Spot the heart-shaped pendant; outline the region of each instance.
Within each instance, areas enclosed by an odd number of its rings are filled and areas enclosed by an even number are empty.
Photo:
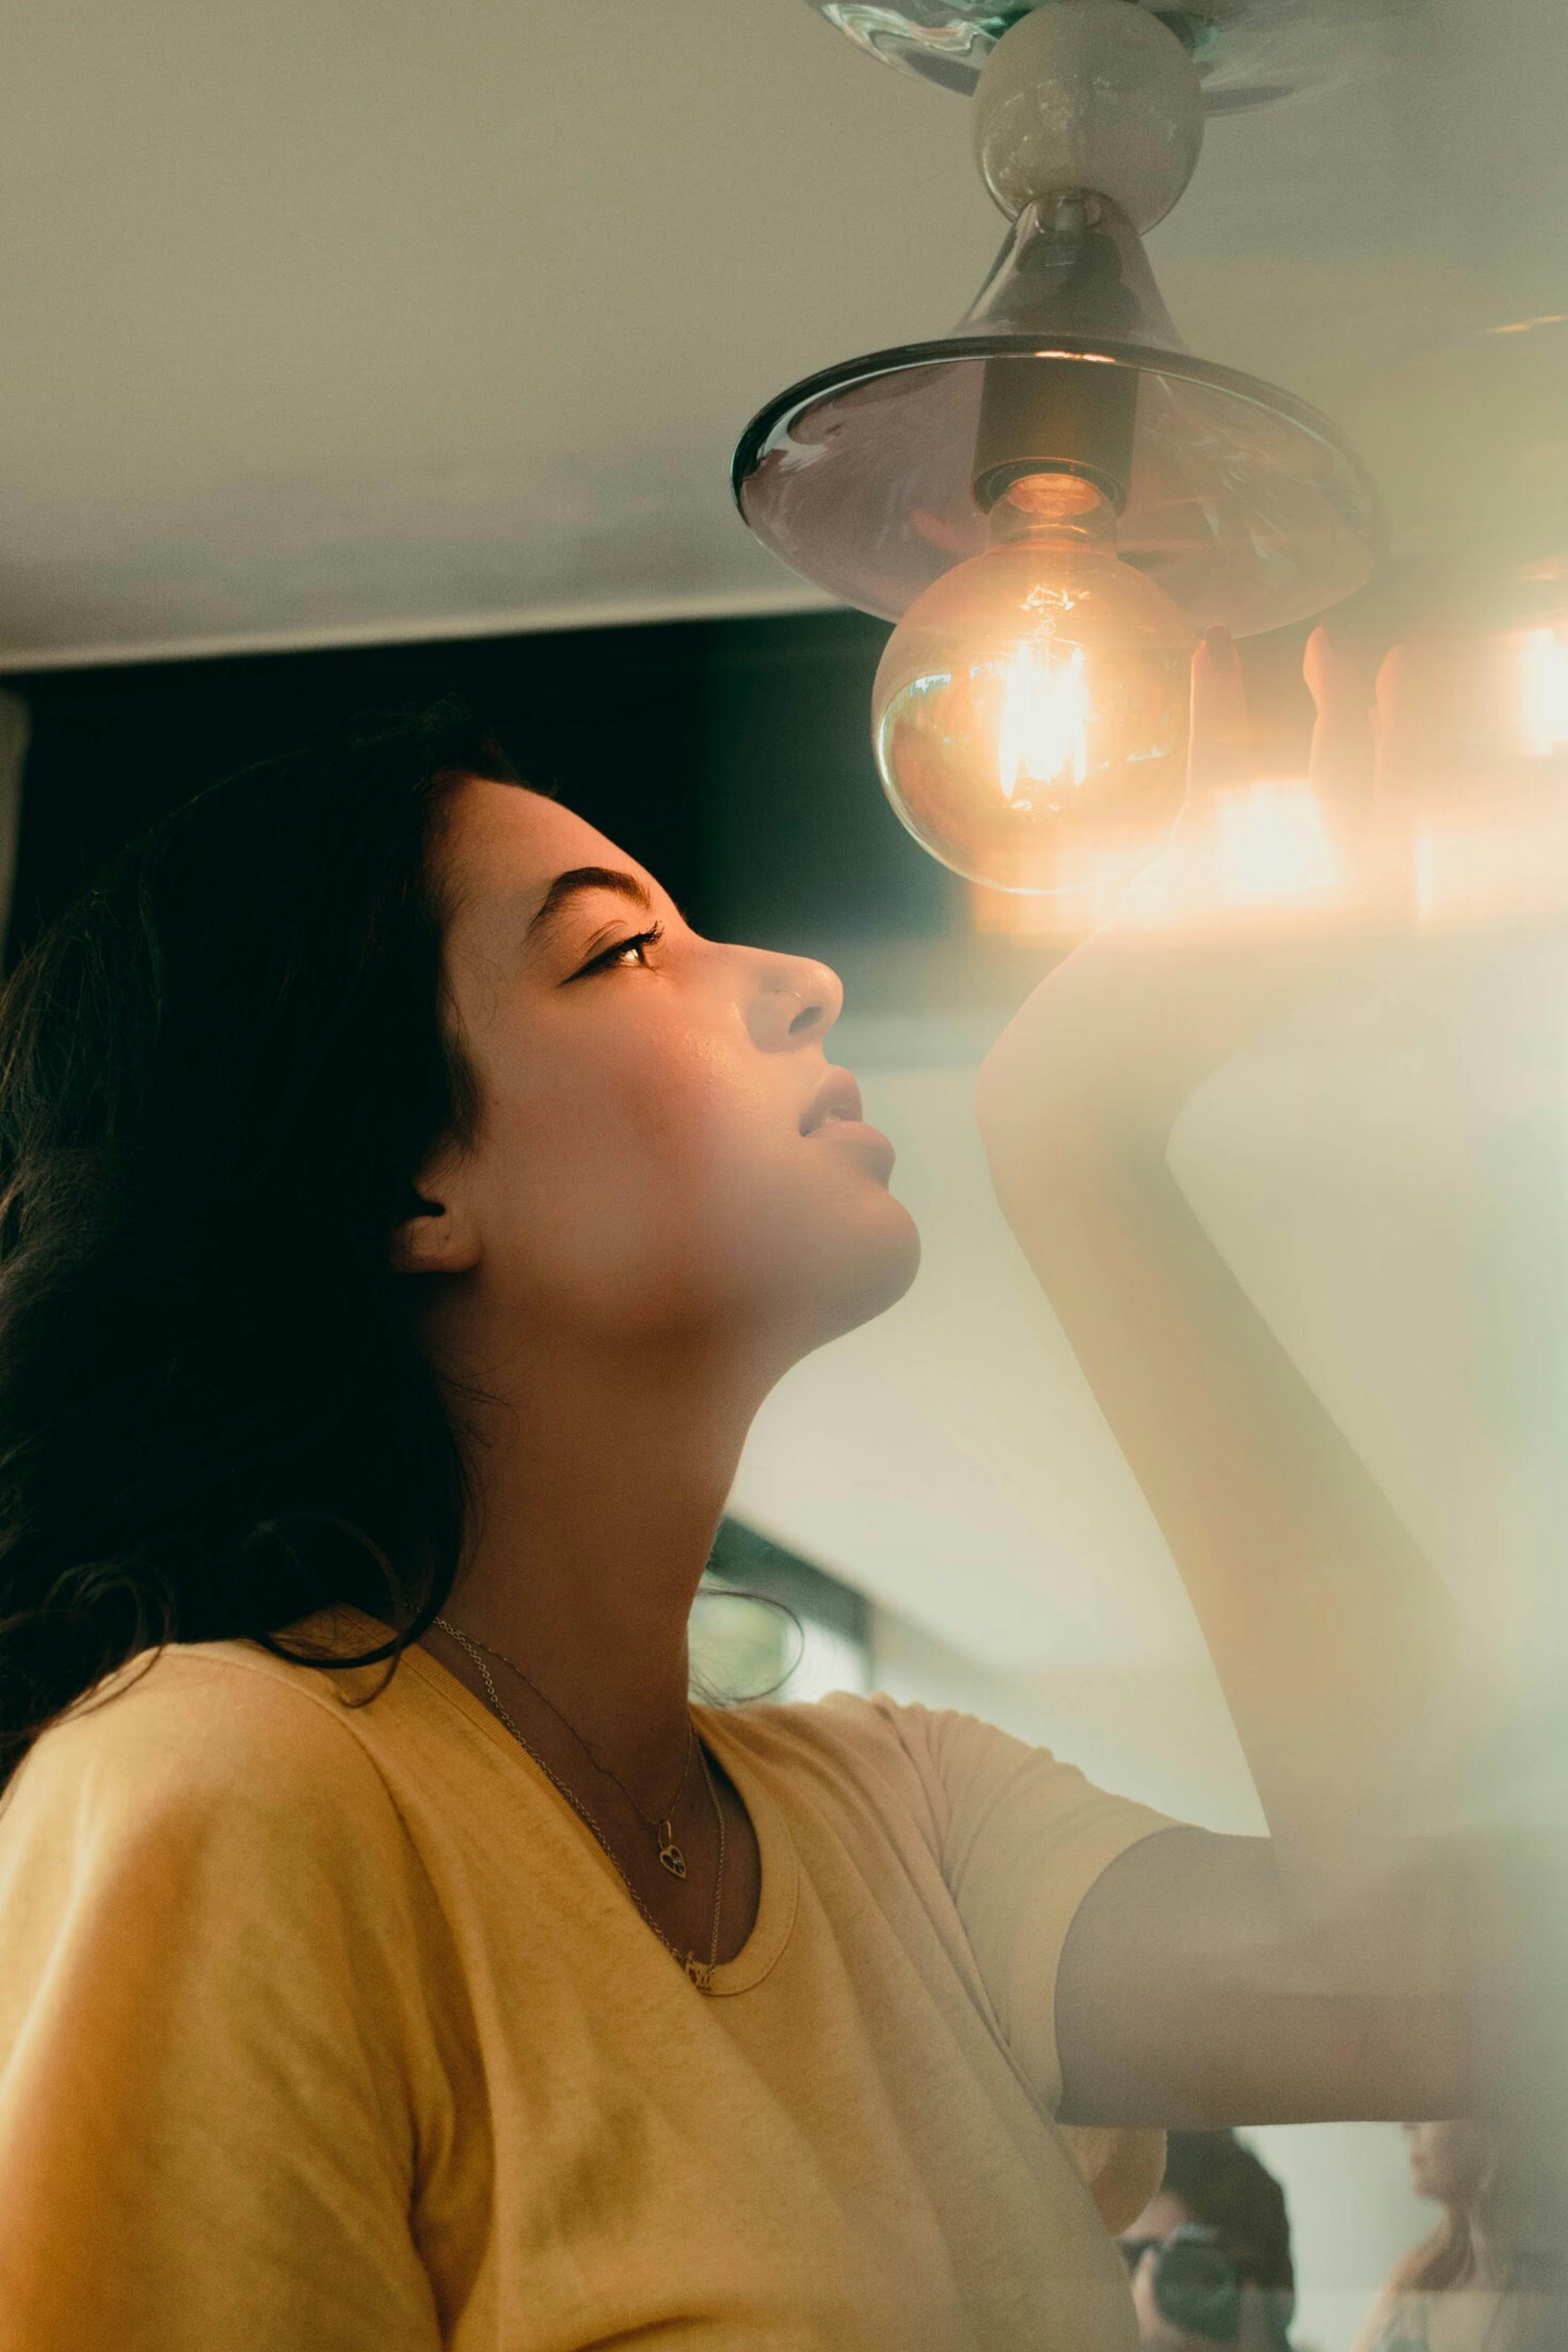
[[[687,1864],[682,1851],[675,1842],[670,1822],[666,1821],[659,1827],[658,1862],[671,1876],[683,1881],[687,1875]]]

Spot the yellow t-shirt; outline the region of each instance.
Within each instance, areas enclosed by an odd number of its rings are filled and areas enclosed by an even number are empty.
[[[0,2352],[578,2352],[590,2345],[752,2352],[1132,2352],[1137,2340],[1122,2263],[1050,2112],[1059,2089],[1053,2027],[1054,1973],[1072,1915],[1097,1874],[1163,1818],[1091,1788],[1078,1772],[966,1717],[859,1699],[699,1711],[701,1728],[749,1806],[763,1859],[755,1930],[705,1997],[654,1938],[597,1843],[517,1744],[454,1677],[417,1649],[366,1706],[383,1671],[313,1673],[241,1643],[177,1647],[132,1669],[38,1742],[0,1803]],[[368,1646],[383,1629],[340,1612],[332,1638]]]

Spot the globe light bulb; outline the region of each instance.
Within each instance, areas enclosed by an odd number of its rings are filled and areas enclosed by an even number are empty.
[[[1072,472],[1031,472],[1010,483],[991,509],[991,546],[941,577],[911,604],[889,639],[876,675],[872,732],[880,778],[897,813],[921,844],[959,874],[1002,889],[1046,894],[1096,890],[1136,871],[1164,845],[1184,797],[1192,630],[1179,606],[1150,579],[1116,557],[1114,509],[1097,485]]]

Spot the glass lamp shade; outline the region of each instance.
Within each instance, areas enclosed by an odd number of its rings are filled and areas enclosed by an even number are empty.
[[[1142,5],[1174,31],[1193,54],[1211,115],[1266,106],[1309,90],[1356,80],[1375,68],[1397,42],[1410,0],[1142,0]],[[942,88],[970,96],[988,58],[1010,27],[1041,4],[1041,0],[809,0],[807,4],[866,53]]]
[[[1086,480],[1060,474],[1020,480],[996,504],[991,548],[946,572],[911,604],[885,648],[873,691],[873,742],[884,786],[898,814],[921,844],[960,874],[1003,889],[1056,896],[1113,887],[1163,847],[1184,798],[1192,634],[1179,608],[1150,580],[1116,558],[1110,505]]]
[[[949,336],[848,360],[780,394],[748,425],[734,456],[732,488],[746,523],[791,568],[847,604],[894,620],[942,574],[986,549],[988,511],[975,491],[976,448],[1000,362],[1017,370],[1065,372],[1130,415],[1130,464],[1121,489],[1116,553],[1178,604],[1195,629],[1224,623],[1238,636],[1319,614],[1368,579],[1384,536],[1378,498],[1359,462],[1327,418],[1284,391],[1186,352],[1163,306],[1138,235],[1109,198],[1034,202],[1020,214],[974,306]],[[1060,452],[1020,448],[1019,457],[1051,465]]]
[[[973,91],[984,61],[1005,31],[1034,4],[1029,0],[808,0],[825,18],[868,53],[942,87],[968,95]]]

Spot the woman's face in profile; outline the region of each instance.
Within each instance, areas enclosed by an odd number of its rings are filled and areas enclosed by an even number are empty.
[[[1465,2206],[1479,2193],[1492,2163],[1491,2142],[1483,2126],[1467,2119],[1405,2124],[1412,2184],[1417,2194],[1446,2205]]]
[[[448,1006],[477,1077],[481,1115],[471,1146],[441,1153],[420,1188],[438,1193],[489,1303],[595,1344],[680,1339],[751,1349],[773,1369],[892,1303],[912,1279],[919,1247],[910,1216],[887,1191],[892,1148],[860,1121],[854,1083],[828,1062],[823,1042],[842,1004],[837,976],[811,961],[709,941],[691,930],[652,877],[575,814],[518,787],[470,779],[456,794],[440,857],[450,908],[444,951]]]

